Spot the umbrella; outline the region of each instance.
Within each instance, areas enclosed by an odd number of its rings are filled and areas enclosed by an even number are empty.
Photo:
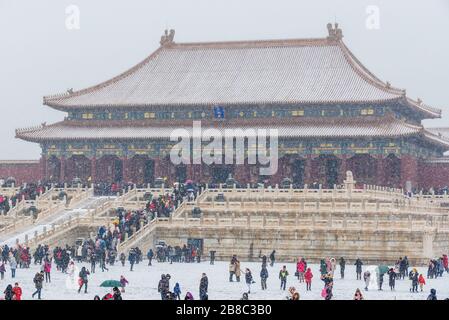
[[[193,181],[189,179],[190,180],[186,180],[185,184],[192,184],[193,182]]]
[[[384,265],[380,265],[376,268],[378,268],[379,274],[384,274],[388,272],[390,268],[388,266]]]
[[[104,280],[100,286],[101,287],[120,287],[121,285],[120,281],[114,280],[105,280],[105,282]]]

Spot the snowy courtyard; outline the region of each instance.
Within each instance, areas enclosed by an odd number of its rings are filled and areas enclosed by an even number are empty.
[[[159,300],[160,296],[157,290],[158,282],[162,274],[171,274],[170,286],[171,290],[178,281],[180,285],[183,299],[187,291],[191,292],[196,300],[199,294],[199,284],[202,272],[206,273],[209,279],[209,300],[238,300],[247,289],[243,273],[240,282],[229,282],[228,262],[217,262],[211,266],[208,261],[200,263],[160,263],[154,262],[152,267],[147,265],[147,260],[134,266],[134,271],[130,273],[128,262],[123,268],[120,263],[110,267],[108,271],[102,272],[97,264],[96,273],[89,275],[88,293],[77,293],[77,289],[71,285],[68,275],[56,270],[53,263],[52,274],[52,282],[44,285],[42,292],[42,299],[78,300],[83,299],[92,300],[96,294],[102,297],[113,289],[100,287],[101,283],[105,280],[119,280],[122,274],[130,282],[122,296],[124,300]],[[384,276],[383,291],[378,291],[374,279],[370,286],[369,291],[362,291],[366,300],[397,300],[412,299],[425,300],[431,288],[436,288],[439,301],[449,297],[448,274],[444,274],[442,278],[434,279],[426,279],[426,284],[423,292],[415,293],[408,292],[412,282],[408,279],[396,281],[396,290],[391,292],[388,283],[388,275]],[[279,271],[284,263],[277,263],[272,267],[268,266],[269,277],[267,283],[268,288],[265,292],[260,289],[260,279],[259,275],[261,263],[257,262],[241,262],[241,269],[249,268],[252,272],[255,282],[251,288],[250,300],[281,300],[286,298],[289,292],[280,290]],[[364,280],[356,280],[355,266],[347,264],[344,281],[340,279],[340,270],[337,266],[334,282],[334,299],[341,300],[352,299],[356,288],[364,289]],[[286,263],[287,269],[290,274],[287,281],[287,287],[294,286],[299,291],[301,300],[323,300],[320,293],[324,283],[319,279],[319,264],[310,265],[314,276],[312,283],[312,291],[307,292],[304,283],[300,283],[294,276],[296,265],[292,263]],[[32,299],[31,294],[35,291],[32,279],[36,272],[40,271],[40,266],[32,265],[30,269],[17,269],[16,278],[12,280],[8,264],[4,280],[0,280],[1,291],[9,284],[19,283],[23,290],[23,300]],[[85,266],[90,270],[90,265],[84,264],[76,264],[76,278],[81,267]],[[426,274],[426,268],[417,268],[420,273]],[[364,266],[363,271],[367,268],[374,269],[376,266]]]

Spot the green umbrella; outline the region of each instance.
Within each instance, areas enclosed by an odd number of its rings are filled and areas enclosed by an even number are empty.
[[[389,270],[390,268],[388,266],[384,265],[380,265],[377,267],[378,269],[379,274],[386,274]]]
[[[99,286],[104,287],[121,287],[121,285],[120,281],[114,280],[106,280]]]

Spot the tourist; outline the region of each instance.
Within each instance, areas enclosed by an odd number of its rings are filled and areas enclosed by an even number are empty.
[[[394,291],[395,289],[395,282],[397,274],[393,268],[390,268],[387,273],[389,277],[389,286],[391,291]]]
[[[354,295],[354,300],[362,300],[364,299],[360,289],[358,288],[357,288]]]
[[[320,262],[320,271],[321,275],[324,275],[328,273],[328,268],[325,260],[323,259],[321,259]]]
[[[208,278],[206,274],[207,273],[202,273],[202,277],[200,281],[199,292],[200,300],[208,300]]]
[[[381,273],[380,270],[377,274],[378,290],[381,291],[382,291],[382,287],[384,279],[384,273]]]
[[[300,258],[298,258],[296,269],[298,279],[300,283],[303,282],[304,282],[304,274],[306,266],[304,259]]]
[[[243,293],[242,298],[239,300],[249,300],[249,298],[248,293],[244,292],[246,293]]]
[[[134,248],[131,248],[128,256],[128,260],[130,263],[130,271],[133,271],[133,267],[136,261],[136,252]]]
[[[371,274],[369,270],[366,270],[363,275],[363,277],[365,284],[365,291],[368,291],[368,289],[371,277]]]
[[[410,291],[413,292],[418,292],[418,282],[419,276],[417,271],[416,268],[413,268],[409,275],[409,279],[411,280],[411,286]]]
[[[273,250],[270,255],[270,266],[273,267],[275,262],[275,254],[276,252],[277,251]]]
[[[158,287],[158,291],[161,295],[161,299],[164,300],[166,300],[167,292],[169,292],[169,280],[165,274],[163,274],[161,275],[161,279],[159,282]]]
[[[342,256],[339,261],[340,269],[341,280],[342,279],[344,279],[344,275],[346,262],[344,258]]]
[[[125,266],[126,257],[125,253],[122,252],[120,255],[120,258],[119,258],[123,267]],[[151,266],[151,262],[150,260],[150,264]]]
[[[114,287],[113,290],[113,300],[122,300],[122,298],[120,290],[119,291],[118,287]]]
[[[427,296],[427,300],[438,300],[436,294],[436,290],[432,288],[430,291],[430,293],[428,297]]]
[[[14,278],[15,278],[17,266],[17,262],[15,258],[16,257],[11,256],[9,264],[10,264],[11,273],[11,277]]]
[[[123,292],[125,292],[125,288],[127,284],[129,284],[128,280],[122,275],[120,277],[120,281],[119,279],[121,286],[121,292],[125,293]]]
[[[41,298],[41,293],[43,285],[44,277],[44,276],[43,272],[37,272],[33,280],[36,290],[32,295],[33,299],[37,293],[39,301]]]
[[[236,281],[239,282],[240,282],[241,271],[240,266],[240,261],[236,259],[235,262],[235,271]]]
[[[235,262],[236,262],[236,258],[237,257],[233,256],[229,265],[229,282],[233,282],[233,276],[234,276],[236,271],[236,267]]]
[[[306,284],[306,291],[311,291],[311,286],[313,275],[311,269],[312,268],[307,268],[307,270],[304,275],[305,280]]]
[[[425,279],[423,275],[424,274],[420,274],[418,280],[419,285],[421,293],[423,290],[423,286],[426,284]]]
[[[18,283],[16,281],[14,288],[12,289],[14,296],[13,295],[13,300],[15,300],[20,301],[22,296],[22,290]]]
[[[152,261],[154,254],[152,249],[150,248],[147,253],[148,265],[149,266],[153,265],[152,264]],[[122,265],[124,265],[124,262],[122,262]]]
[[[14,292],[13,293],[13,288],[11,284],[9,284],[6,288],[4,292],[5,296],[4,295],[4,300],[13,300]]]
[[[181,289],[179,283],[177,282],[174,287],[173,292],[177,300],[180,300],[181,293]]]
[[[287,277],[289,274],[287,270],[285,264],[280,271],[279,274],[279,279],[281,280],[280,287],[281,290],[285,290],[286,289]]]
[[[194,300],[193,296],[191,292],[187,292],[185,296],[184,300]]]
[[[84,286],[84,293],[87,293],[88,281],[88,275],[90,275],[90,272],[84,267],[83,266],[81,270],[79,273],[79,286],[78,293],[80,293],[83,286]]]
[[[2,261],[0,265],[0,279],[3,280],[4,278],[4,274],[6,271],[5,263]]]
[[[361,278],[362,269],[363,261],[362,263],[361,259],[357,258],[355,263],[354,264],[356,267],[356,272],[357,280],[360,280]]]
[[[47,259],[45,259],[44,266],[45,280],[46,283],[51,282],[51,260]]]
[[[213,265],[214,265],[215,257],[216,250],[215,252],[215,250],[211,250],[210,253],[210,264]]]
[[[249,268],[246,268],[245,271],[245,281],[247,285],[248,289],[248,294],[250,294],[251,284],[254,283],[252,274]]]
[[[261,283],[261,288],[262,290],[266,290],[267,289],[267,285],[268,271],[266,265],[267,264],[262,264],[261,273],[260,271]]]

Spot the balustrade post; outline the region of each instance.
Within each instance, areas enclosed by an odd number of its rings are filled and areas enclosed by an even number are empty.
[[[43,228],[43,234],[46,235],[47,233],[47,228],[45,225]]]
[[[347,228],[347,215],[345,212],[343,215],[343,228]]]
[[[28,246],[29,240],[28,234],[25,234],[24,241],[26,246]]]
[[[316,223],[315,219],[316,221],[315,217],[315,213],[314,212],[311,216],[312,220],[312,227],[315,228]]]

